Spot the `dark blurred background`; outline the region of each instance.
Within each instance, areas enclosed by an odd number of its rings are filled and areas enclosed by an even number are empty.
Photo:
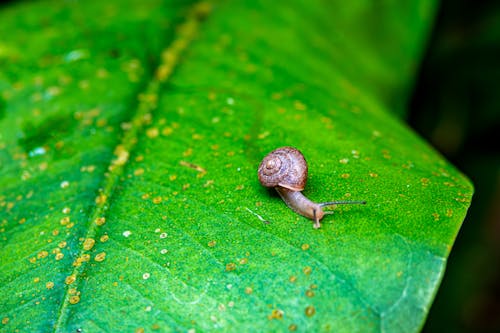
[[[415,129],[473,181],[475,188],[472,204],[450,255],[446,272],[424,328],[423,332],[500,332],[500,97],[500,1],[486,1],[442,0],[434,31],[421,67],[419,79],[411,102],[408,122]]]

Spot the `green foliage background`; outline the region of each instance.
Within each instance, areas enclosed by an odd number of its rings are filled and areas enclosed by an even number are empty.
[[[472,184],[400,121],[435,10],[434,2],[337,5],[320,1],[191,3],[153,0],[118,2],[20,2],[1,8],[0,80],[2,112],[0,146],[1,263],[0,284],[2,329],[26,331],[111,331],[118,327],[125,331],[215,330],[300,331],[416,331],[422,326],[445,267],[446,260],[472,196]],[[269,151],[284,144],[299,147],[309,161],[310,177],[305,194],[318,201],[349,198],[367,200],[367,206],[339,207],[333,215],[324,219],[322,230],[313,230],[311,222],[291,212],[274,194],[259,186],[255,173],[259,161]]]

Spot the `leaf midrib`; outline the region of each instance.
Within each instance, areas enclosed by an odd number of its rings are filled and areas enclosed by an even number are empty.
[[[95,238],[98,233],[99,227],[95,222],[97,218],[105,218],[110,199],[114,193],[120,177],[128,164],[131,153],[139,142],[139,137],[148,123],[148,116],[156,109],[161,85],[168,81],[179,62],[181,56],[193,40],[199,30],[199,26],[210,11],[210,4],[201,1],[190,6],[184,19],[175,29],[175,35],[171,42],[161,53],[161,58],[153,76],[142,92],[138,94],[138,105],[130,120],[131,128],[123,131],[122,137],[114,151],[115,158],[109,164],[108,169],[101,187],[103,189],[96,199],[96,203],[89,215],[87,231],[83,239]],[[69,289],[78,289],[79,278],[85,270],[88,262],[84,262],[74,268],[70,275],[75,277],[75,282],[65,286],[61,304],[57,312],[56,322],[53,329],[57,333],[67,320],[68,307],[71,306]],[[85,254],[90,254],[91,250],[85,250],[82,242],[79,247],[76,259],[80,258]]]

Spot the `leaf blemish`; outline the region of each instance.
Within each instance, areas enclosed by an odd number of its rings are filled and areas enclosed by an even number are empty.
[[[159,133],[159,129],[154,127],[146,130],[146,134],[148,138],[153,139],[157,137],[158,137]]]
[[[204,174],[207,172],[206,169],[200,166],[193,163],[192,163],[185,161],[179,161],[180,165],[197,171],[203,174]]]
[[[244,208],[253,215],[255,216],[261,221],[265,224],[270,224],[270,221],[264,218],[258,214],[247,207]]]
[[[275,319],[279,320],[283,319],[284,312],[282,310],[278,309],[273,309],[270,315],[268,315],[268,319],[271,320]]]
[[[104,261],[106,257],[106,253],[104,252],[100,252],[102,253],[97,254],[94,259],[96,262],[100,262]]]
[[[225,270],[229,272],[229,271],[233,271],[236,270],[236,264],[232,262],[231,262],[227,264],[226,263],[226,267]]]
[[[307,306],[305,310],[305,313],[307,317],[311,317],[315,315],[316,311],[314,307],[315,306],[309,305],[311,306]]]
[[[305,295],[310,298],[314,297],[315,294],[313,290],[309,289],[307,291],[306,289]]]
[[[98,217],[95,219],[95,223],[97,226],[101,226],[105,224],[106,220],[106,218],[104,217]]]
[[[85,240],[83,244],[83,249],[87,251],[92,249],[95,243],[95,240],[92,238],[89,238],[85,239]]]
[[[69,299],[69,303],[73,305],[79,303],[80,299],[80,296],[78,295],[74,295],[75,296],[71,296]]]

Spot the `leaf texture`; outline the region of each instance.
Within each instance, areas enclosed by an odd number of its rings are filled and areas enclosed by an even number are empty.
[[[341,331],[419,331],[443,274],[447,258],[474,191],[470,182],[399,120],[433,16],[434,2],[347,4],[321,1],[234,1],[190,3],[183,1],[130,1],[122,2],[19,2],[1,7],[0,78],[0,171],[0,296],[1,330],[14,331],[98,332],[103,331]],[[367,206],[342,206],[323,219],[320,230],[313,229],[310,221],[291,212],[274,192],[261,187],[255,171],[264,154],[285,144],[301,149],[309,163],[310,176],[304,193],[313,200],[367,200]]]

